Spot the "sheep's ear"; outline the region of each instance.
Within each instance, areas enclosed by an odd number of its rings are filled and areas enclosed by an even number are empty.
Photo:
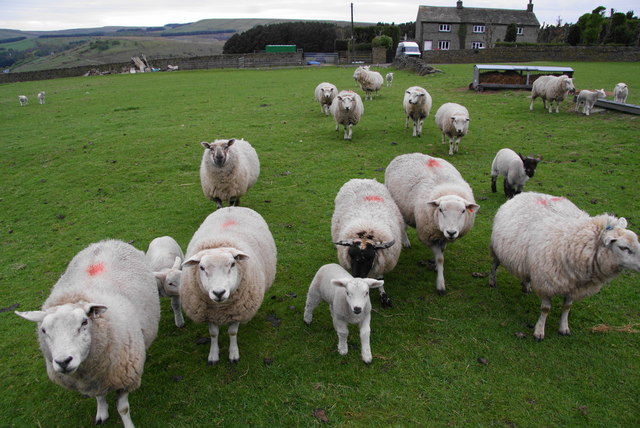
[[[395,240],[389,240],[391,241],[381,242],[377,242],[374,247],[376,249],[385,249],[390,247],[394,245],[395,244]]]
[[[233,145],[235,143],[236,139],[230,139],[227,143],[227,147],[229,147]]]
[[[42,311],[29,311],[25,312],[15,311],[15,314],[29,321],[36,322],[41,322],[44,318],[46,316],[46,312]]]
[[[336,245],[346,246],[350,246],[353,245],[354,241],[351,239],[349,240],[343,240],[335,242],[333,243]]]
[[[181,257],[177,256],[176,255],[172,269],[179,269],[181,266],[182,262]]]
[[[467,201],[466,205],[466,209],[471,213],[478,212],[480,207],[478,204],[472,203],[468,203]]]
[[[408,90],[405,92],[408,94],[410,94],[410,91]]]
[[[204,141],[203,140],[200,144],[206,149],[211,149],[211,143]]]
[[[158,281],[163,282],[166,280],[167,273],[165,272],[153,272],[154,277],[158,280]]]
[[[466,121],[469,122],[472,120],[470,118],[466,118]]]
[[[383,286],[384,282],[383,280],[378,280],[370,278],[365,278],[364,280],[368,285],[370,289],[372,289],[379,288]]]
[[[182,267],[196,265],[194,264],[199,264],[205,252],[201,251],[195,254],[187,260],[186,260],[182,263]]]
[[[346,288],[347,285],[350,280],[350,278],[344,278],[340,279],[332,279],[331,282],[333,285]]]
[[[612,235],[608,233],[604,235],[603,239],[603,243],[605,247],[609,247],[610,245],[614,243],[618,240],[617,237],[613,236],[610,236]]]
[[[107,306],[99,304],[93,303],[87,303],[84,307],[85,312],[91,319],[95,319],[99,317],[101,317],[99,316],[108,310]]]
[[[426,202],[427,205],[434,207],[438,207],[440,205],[440,201],[438,200],[434,200]]]
[[[626,229],[628,225],[627,222],[626,218],[622,217],[618,219],[616,226],[623,229]]]
[[[234,249],[234,250],[231,251],[231,253],[235,260],[239,261],[247,259],[250,257],[249,255],[239,250]]]

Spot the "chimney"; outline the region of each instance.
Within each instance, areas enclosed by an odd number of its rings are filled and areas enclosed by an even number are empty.
[[[463,2],[460,0],[458,0],[456,5],[457,9],[462,9],[463,7]]]
[[[529,2],[527,6],[527,12],[533,12],[533,7],[532,0],[529,0]]]

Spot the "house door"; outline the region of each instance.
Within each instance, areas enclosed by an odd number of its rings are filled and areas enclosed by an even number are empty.
[[[423,51],[432,50],[432,41],[429,40],[425,40],[424,43]]]

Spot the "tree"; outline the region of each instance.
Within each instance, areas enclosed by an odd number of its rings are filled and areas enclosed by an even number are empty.
[[[372,42],[372,46],[375,47],[383,47],[387,49],[392,49],[393,45],[393,39],[390,37],[386,35],[381,35],[373,38]]]
[[[581,39],[581,31],[579,26],[577,25],[572,25],[570,28],[566,41],[572,46],[576,46],[580,43]]]
[[[581,16],[578,21],[578,25],[580,28],[582,36],[582,40],[583,44],[592,45],[600,43],[600,38],[604,25],[605,20],[604,15],[605,7],[599,6],[589,14],[588,13]]]
[[[505,37],[504,40],[506,42],[516,42],[517,36],[517,25],[514,23],[512,23],[507,26]]]

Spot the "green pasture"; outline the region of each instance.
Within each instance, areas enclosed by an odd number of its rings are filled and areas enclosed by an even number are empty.
[[[496,290],[486,284],[491,262],[488,248],[493,215],[506,198],[490,191],[490,164],[496,152],[503,147],[544,157],[525,189],[567,197],[592,215],[608,212],[628,218],[630,229],[640,232],[638,181],[640,117],[605,110],[587,117],[573,112],[573,103],[565,100],[558,115],[545,112],[539,99],[530,113],[528,91],[475,92],[468,90],[473,68],[471,64],[438,66],[444,73],[421,77],[406,71],[395,71],[394,84],[366,103],[364,115],[348,143],[312,99],[315,86],[325,80],[343,89],[356,89],[352,67],[329,67],[264,70],[216,70],[74,78],[0,85],[0,427],[91,427],[97,403],[49,382],[37,343],[35,325],[13,315],[14,310],[37,310],[72,257],[90,243],[116,237],[144,250],[154,237],[171,234],[185,250],[193,232],[216,205],[203,196],[199,182],[200,142],[221,138],[245,138],[256,148],[262,165],[259,181],[240,202],[266,219],[278,246],[278,275],[256,317],[239,329],[240,362],[229,364],[227,329],[220,330],[221,363],[207,367],[207,327],[187,320],[185,328],[176,329],[168,300],[163,300],[159,335],[148,352],[141,388],[129,395],[133,421],[140,427],[213,427],[384,426],[627,427],[640,425],[640,302],[637,273],[624,272],[598,294],[572,305],[570,338],[556,334],[562,301],[554,299],[544,341],[536,343],[531,330],[538,317],[539,299],[521,292],[518,280],[500,268]],[[413,249],[403,251],[397,268],[385,277],[385,287],[395,306],[383,310],[372,292],[372,365],[361,362],[358,331],[351,329],[349,355],[340,357],[327,304],[318,307],[311,327],[302,322],[306,290],[318,267],[337,260],[329,232],[335,194],[350,178],[375,178],[382,182],[386,165],[399,154],[421,152],[452,161],[472,187],[480,208],[473,231],[445,249],[446,296],[436,295],[435,274],[425,266],[432,253],[409,231]],[[629,103],[640,104],[640,63],[564,63],[551,64],[573,66],[577,89],[605,88],[610,94],[617,82],[629,84]],[[471,115],[470,133],[461,141],[459,153],[450,158],[432,117],[444,102],[464,103]],[[426,87],[435,102],[420,139],[410,136],[401,107],[405,88],[415,85]],[[122,425],[111,395],[109,427]],[[37,91],[46,91],[46,105],[37,105]],[[19,107],[20,94],[29,96],[29,105]]]

